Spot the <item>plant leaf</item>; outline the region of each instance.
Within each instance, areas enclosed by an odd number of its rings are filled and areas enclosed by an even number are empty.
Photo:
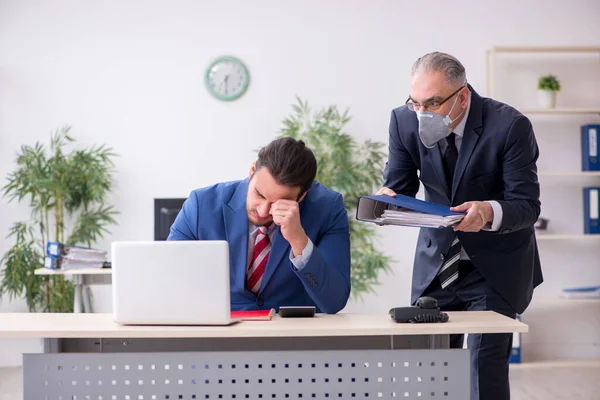
[[[348,108],[341,114],[335,105],[322,108],[313,113],[309,107],[307,102],[296,96],[296,103],[291,106],[292,111],[282,122],[283,127],[277,137],[291,137],[302,140],[311,148],[317,160],[318,168],[316,180],[328,187],[341,193],[345,202],[352,245],[351,252],[351,278],[352,294],[354,298],[360,299],[364,293],[373,293],[375,287],[380,283],[378,279],[381,273],[391,273],[391,260],[375,247],[374,243],[376,236],[375,230],[366,224],[356,221],[354,217],[358,198],[375,192],[381,185],[382,173],[386,158],[385,143],[368,140],[359,145],[351,134],[346,133],[346,127],[351,119]]]

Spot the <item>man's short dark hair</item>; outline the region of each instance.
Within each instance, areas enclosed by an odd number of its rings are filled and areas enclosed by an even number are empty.
[[[256,171],[263,167],[267,168],[278,184],[288,186],[301,188],[300,195],[304,194],[311,186],[316,176],[317,170],[317,162],[313,153],[305,144],[302,140],[297,140],[290,137],[283,137],[273,141],[259,151],[258,158],[256,165]]]

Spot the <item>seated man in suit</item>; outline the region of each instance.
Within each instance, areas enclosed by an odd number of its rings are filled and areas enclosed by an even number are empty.
[[[317,312],[336,313],[345,307],[350,293],[350,240],[348,219],[342,195],[315,181],[317,163],[314,154],[303,142],[290,138],[281,138],[274,141],[259,151],[258,158],[251,166],[248,179],[222,183],[193,191],[186,201],[172,226],[168,240],[227,240],[230,248],[231,310],[277,309],[281,306],[316,306]]]

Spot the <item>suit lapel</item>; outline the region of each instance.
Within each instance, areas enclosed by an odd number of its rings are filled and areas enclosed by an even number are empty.
[[[470,110],[466,124],[460,150],[454,175],[451,196],[451,204],[452,204],[459,184],[473,152],[481,132],[482,122],[482,112],[483,102],[481,97],[468,85],[469,89],[471,92],[471,101]]]
[[[459,154],[453,179],[452,192],[451,201],[453,201],[457,188],[478,140],[479,136],[475,131],[471,130],[468,131],[465,129]]]
[[[239,185],[234,194],[228,203],[223,205],[223,215],[227,241],[229,242],[230,261],[231,265],[230,270],[232,273],[232,286],[239,289],[245,289],[248,246],[248,219],[245,205],[248,186],[248,180],[244,180]]]

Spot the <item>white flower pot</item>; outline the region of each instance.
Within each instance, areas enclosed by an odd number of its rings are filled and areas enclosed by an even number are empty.
[[[543,108],[555,108],[556,104],[556,93],[555,91],[543,90],[538,90],[538,99],[539,105]]]

